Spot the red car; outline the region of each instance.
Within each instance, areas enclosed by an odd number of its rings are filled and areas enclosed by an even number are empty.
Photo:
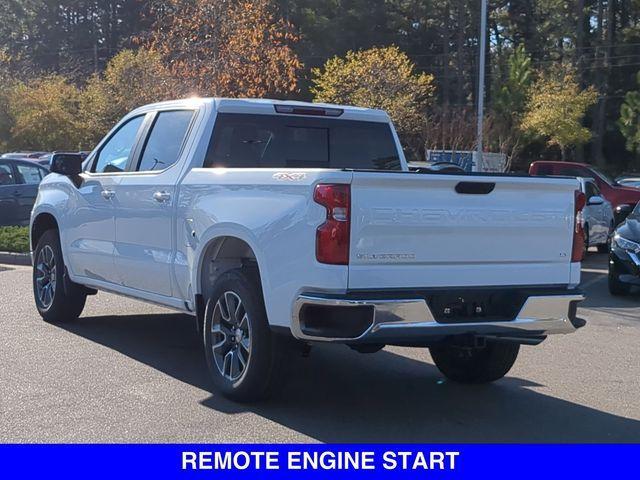
[[[535,161],[530,165],[529,172],[530,175],[555,175],[593,178],[597,184],[602,194],[612,205],[614,211],[621,212],[617,207],[622,207],[629,206],[625,209],[630,212],[637,203],[640,202],[640,189],[636,188],[622,186],[618,184],[610,177],[593,166],[588,164],[556,161]]]

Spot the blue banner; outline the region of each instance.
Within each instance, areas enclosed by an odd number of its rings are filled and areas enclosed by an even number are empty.
[[[637,477],[640,445],[383,445],[308,445],[304,444],[276,445],[82,445],[0,445],[0,478],[129,479],[197,478],[262,479],[405,479],[444,478],[474,479],[481,478],[519,480],[524,479],[547,480],[551,478],[573,479]]]

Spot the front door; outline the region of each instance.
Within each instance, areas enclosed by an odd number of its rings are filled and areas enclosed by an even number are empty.
[[[170,110],[155,113],[146,139],[130,164],[130,172],[125,175],[116,189],[116,236],[115,263],[123,285],[150,293],[169,297],[173,296],[172,283],[172,270],[175,248],[174,227],[176,188],[180,172],[179,158],[194,114],[193,110]]]
[[[77,190],[77,194],[69,205],[67,213],[67,226],[62,233],[62,240],[65,244],[68,255],[68,265],[74,275],[85,277],[102,282],[117,284],[121,282],[114,265],[116,187],[122,179],[122,175],[138,141],[144,119],[143,115],[125,121],[99,149],[91,161],[90,171],[82,174],[82,182]]]

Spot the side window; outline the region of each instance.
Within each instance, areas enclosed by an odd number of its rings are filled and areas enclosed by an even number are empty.
[[[568,165],[566,166],[556,166],[556,174],[564,176],[583,177],[588,177],[592,176],[589,171],[583,168]]]
[[[13,185],[15,182],[11,166],[6,163],[0,163],[0,186],[9,185]]]
[[[536,175],[553,175],[553,165],[551,164],[538,164],[536,170]]]
[[[585,187],[585,194],[587,198],[587,200],[596,195],[597,195],[595,185],[591,182],[586,182]]]
[[[137,135],[144,118],[144,114],[133,118],[119,128],[116,132],[101,148],[98,154],[92,171],[98,173],[106,173],[121,172],[125,170],[128,159],[136,140]]]
[[[43,170],[35,166],[18,163],[16,165],[17,169],[25,184],[35,185],[39,184],[43,177],[42,171]]]
[[[143,150],[142,156],[137,171],[152,171],[163,170],[171,166],[177,161],[194,112],[191,110],[177,110],[175,111],[166,111],[158,113]]]

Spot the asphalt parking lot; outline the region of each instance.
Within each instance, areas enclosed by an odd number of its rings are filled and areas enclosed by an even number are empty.
[[[433,365],[426,349],[388,348],[375,354],[362,355],[340,346],[316,347],[308,358],[298,358],[290,364],[289,379],[281,393],[267,403],[249,406],[236,405],[210,391],[202,354],[191,318],[103,292],[90,298],[82,318],[72,325],[54,326],[41,321],[32,303],[29,267],[0,266],[0,442],[543,442],[640,442],[640,295],[620,299],[609,296],[606,283],[606,257],[592,253],[584,264],[583,287],[589,297],[579,312],[589,325],[572,335],[552,337],[538,347],[524,346],[510,376],[492,385],[468,387],[446,381]]]

